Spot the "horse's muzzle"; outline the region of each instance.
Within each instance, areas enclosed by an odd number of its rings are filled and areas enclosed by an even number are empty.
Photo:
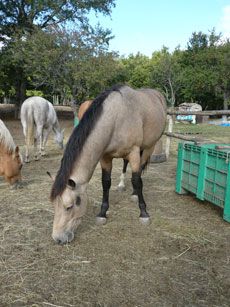
[[[16,188],[22,189],[23,188],[22,181],[18,180],[11,186],[10,185],[10,189],[13,190],[18,189]]]
[[[67,231],[61,234],[55,235],[53,234],[52,236],[55,241],[59,244],[63,244],[70,243],[74,238],[74,233],[71,231]]]

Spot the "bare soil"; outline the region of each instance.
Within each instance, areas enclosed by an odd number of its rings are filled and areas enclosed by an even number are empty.
[[[114,160],[108,222],[105,226],[99,227],[94,224],[96,215],[99,211],[102,193],[100,168],[98,165],[88,186],[89,206],[87,213],[76,233],[74,241],[67,245],[57,245],[51,237],[54,209],[49,200],[49,195],[52,183],[46,173],[47,170],[55,175],[59,167],[63,152],[57,149],[51,132],[47,148],[47,155],[36,162],[23,165],[22,174],[25,188],[11,192],[4,178],[0,176],[0,306],[107,306],[111,307],[124,306],[136,307],[149,306],[230,306],[230,225],[222,219],[222,210],[211,203],[199,201],[192,195],[181,196],[175,193],[177,146],[178,140],[173,140],[169,161],[158,164],[150,164],[143,176],[145,198],[152,221],[151,225],[147,227],[140,225],[138,220],[139,212],[138,206],[130,201],[131,190],[129,168],[127,176],[127,190],[121,193],[116,191],[122,167],[122,159]],[[5,122],[24,156],[25,150],[21,124],[19,120],[5,120]],[[64,120],[59,121],[65,130],[65,143],[73,130],[73,120]]]

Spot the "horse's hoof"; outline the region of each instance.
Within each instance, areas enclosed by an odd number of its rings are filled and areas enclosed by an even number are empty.
[[[151,224],[151,221],[149,217],[144,217],[146,218],[140,217],[139,220],[140,224],[145,225],[143,226],[147,226]]]
[[[118,185],[117,189],[120,193],[121,192],[125,191],[125,186],[119,185]]]
[[[41,152],[40,155],[42,156],[46,156],[46,153],[45,152]]]
[[[25,159],[25,163],[30,163],[30,160],[29,159]]]
[[[138,196],[136,195],[131,195],[131,201],[135,203],[139,202],[138,201]]]
[[[99,226],[105,225],[107,221],[106,218],[102,217],[96,217],[95,224]]]
[[[39,158],[38,157],[34,157],[34,161],[39,161]]]

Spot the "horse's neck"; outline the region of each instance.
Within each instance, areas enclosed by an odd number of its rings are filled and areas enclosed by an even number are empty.
[[[95,157],[91,158],[89,155],[88,150],[84,150],[80,156],[75,163],[73,169],[71,176],[74,180],[76,182],[79,184],[85,184],[89,182],[91,178],[99,160],[101,155],[99,154],[93,156]]]
[[[4,163],[7,157],[10,157],[8,156],[13,154],[14,153],[7,148],[0,142],[0,171],[1,175],[4,169]]]
[[[0,156],[7,155],[11,154],[10,155],[13,153],[15,145],[14,144],[14,147],[12,143],[11,146],[7,147],[6,144],[5,144],[0,141]]]
[[[60,133],[61,132],[61,128],[57,118],[56,119],[56,120],[53,125],[53,131],[56,133]]]
[[[104,153],[110,138],[110,134],[104,133],[100,130],[102,129],[95,129],[89,136],[85,144],[79,157],[75,163],[73,169],[71,176],[77,183],[84,184],[89,182],[97,165],[97,164],[103,155],[103,153]]]

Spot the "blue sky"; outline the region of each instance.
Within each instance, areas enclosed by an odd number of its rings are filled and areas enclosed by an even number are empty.
[[[95,24],[98,20],[103,27],[111,29],[115,37],[110,43],[110,50],[119,51],[120,55],[128,56],[131,53],[136,54],[138,51],[145,55],[151,57],[152,52],[156,51],[161,49],[163,45],[167,47],[172,51],[180,44],[181,49],[185,48],[193,32],[202,32],[208,34],[208,31],[215,27],[217,33],[222,32],[223,35],[230,37],[230,0],[116,0],[116,7],[112,11],[111,18],[100,15],[96,19],[93,13],[89,16],[91,24]]]

